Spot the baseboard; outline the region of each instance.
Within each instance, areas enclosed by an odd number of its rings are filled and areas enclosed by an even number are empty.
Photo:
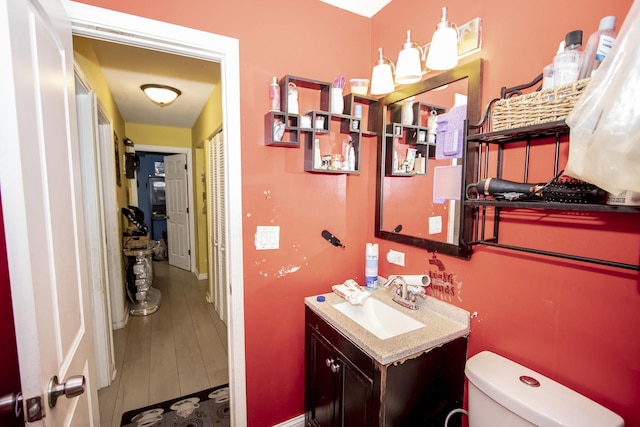
[[[112,329],[114,330],[118,330],[124,328],[128,322],[129,314],[128,305],[128,301],[125,296],[126,307],[127,307],[124,314],[123,320],[119,322],[112,322]]]
[[[204,280],[208,279],[208,274],[206,273],[200,273],[196,270],[194,273],[197,277],[198,280]]]
[[[304,427],[305,423],[305,418],[304,414],[299,415],[299,416],[286,421],[275,426],[273,427]]]

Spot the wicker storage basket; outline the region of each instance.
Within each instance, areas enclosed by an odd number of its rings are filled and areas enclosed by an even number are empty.
[[[492,116],[492,131],[497,131],[534,125],[550,122],[564,120],[575,105],[591,78],[586,78],[573,83],[549,89],[542,90],[527,94],[499,100],[494,105]]]

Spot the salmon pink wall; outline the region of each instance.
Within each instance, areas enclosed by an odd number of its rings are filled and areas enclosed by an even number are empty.
[[[350,77],[370,77],[370,20],[314,0],[305,2],[287,0],[224,2],[206,2],[201,0],[116,2],[105,0],[88,0],[89,4],[237,38],[240,45],[240,74],[244,233],[245,331],[248,420],[250,426],[270,426],[299,415],[304,411],[304,338],[304,296],[330,291],[330,286],[350,278],[363,281],[365,241],[372,235],[375,182],[376,139],[371,137],[362,141],[361,175],[318,175],[304,172],[304,148],[265,147],[264,142],[264,116],[269,107],[268,88],[272,76],[281,77],[288,74],[329,82],[340,72]],[[280,226],[280,250],[256,251],[253,241],[257,226]],[[321,238],[322,229],[329,230],[341,239],[347,248],[336,248]],[[301,94],[301,112],[307,108],[310,95]]]
[[[431,256],[423,251],[381,241],[381,254],[390,248],[406,251],[406,265],[403,269],[383,262],[380,267],[381,274],[388,275],[404,271],[413,273],[430,272],[445,282],[453,282],[455,286],[443,286],[431,293],[478,315],[472,319],[468,357],[486,349],[501,354],[569,386],[621,415],[628,426],[640,426],[640,344],[632,330],[640,321],[640,274],[633,272],[485,247],[475,247],[471,260],[467,262],[444,256],[437,256],[447,269],[443,273],[429,263]],[[633,1],[583,3],[547,1],[525,2],[448,0],[444,2],[417,2],[409,0],[395,0],[373,18],[371,56],[380,47],[395,61],[406,30],[411,28],[413,38],[422,44],[429,41],[440,15],[440,6],[448,6],[450,20],[462,24],[476,17],[482,17],[483,38],[481,55],[485,60],[484,67],[483,104],[498,96],[501,86],[512,86],[530,81],[550,62],[566,32],[583,28],[585,40],[597,27],[601,17],[612,14],[618,16],[618,30]],[[528,244],[550,250],[563,250],[635,264],[640,261],[640,222],[637,215],[621,214],[604,214],[589,217],[517,212],[501,217],[500,242],[517,245]],[[554,172],[536,160],[531,179],[547,181]],[[511,170],[509,179],[520,180],[523,172]],[[548,160],[554,153],[550,151],[544,154]]]
[[[395,0],[371,20],[334,8],[316,0],[302,2],[289,0],[222,2],[206,2],[201,0],[116,2],[108,0],[82,0],[89,4],[237,38],[240,42],[245,312],[248,416],[249,426],[270,426],[304,413],[303,297],[328,291],[331,285],[352,278],[362,281],[364,265],[364,243],[373,240],[373,216],[375,185],[375,140],[365,140],[360,176],[323,176],[303,172],[303,149],[264,147],[263,118],[268,106],[267,88],[271,77],[289,74],[327,81],[340,72],[348,77],[369,77],[378,45],[395,61],[407,28],[413,30],[414,39],[426,44],[438,20],[440,3]],[[473,319],[469,355],[488,348],[543,372],[623,415],[629,426],[640,426],[640,418],[635,408],[640,407],[640,343],[626,332],[640,322],[638,274],[499,250],[477,248],[470,262],[438,255],[446,270],[436,270],[432,253],[379,240],[382,255],[390,248],[407,252],[406,267],[393,267],[382,260],[380,274],[432,272],[438,296],[479,315]],[[477,16],[483,17],[484,103],[498,93],[501,86],[523,83],[538,73],[551,59],[563,34],[575,28],[595,29],[601,16],[612,13],[622,20],[632,0],[594,4],[584,9],[580,1],[553,2],[548,0],[533,2],[483,1],[446,0],[451,19],[460,24]],[[597,239],[583,239],[583,230],[555,227],[543,234],[536,227],[520,224],[519,217],[504,235],[541,236],[553,250],[562,240],[575,247],[597,240],[596,252],[626,253],[627,262],[638,262],[640,242],[639,222],[631,216],[604,219],[620,221],[617,228],[597,234]],[[282,229],[279,251],[255,251],[253,238],[257,225],[279,225]],[[332,231],[347,245],[346,249],[335,248],[319,237],[323,228]]]

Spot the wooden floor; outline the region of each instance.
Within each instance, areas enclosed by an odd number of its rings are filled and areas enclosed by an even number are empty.
[[[208,280],[199,281],[194,274],[168,265],[165,260],[154,264],[154,286],[162,292],[161,306],[157,312],[148,316],[130,317],[125,328],[114,331],[115,358],[117,373],[115,379],[110,386],[99,390],[100,419],[102,427],[119,427],[121,417],[124,412],[223,384],[228,383],[227,332],[225,324],[221,322],[212,305],[205,301]]]

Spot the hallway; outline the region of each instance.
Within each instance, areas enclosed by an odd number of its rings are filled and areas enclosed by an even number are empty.
[[[162,302],[159,310],[152,315],[139,317],[131,316],[125,328],[114,331],[115,356],[117,373],[115,379],[109,387],[99,390],[100,418],[102,427],[119,427],[121,415],[127,411],[219,385],[228,382],[227,330],[210,304],[205,299],[208,284],[207,280],[198,280],[194,274],[168,265],[166,261],[152,263],[154,268],[154,286],[162,292]]]

